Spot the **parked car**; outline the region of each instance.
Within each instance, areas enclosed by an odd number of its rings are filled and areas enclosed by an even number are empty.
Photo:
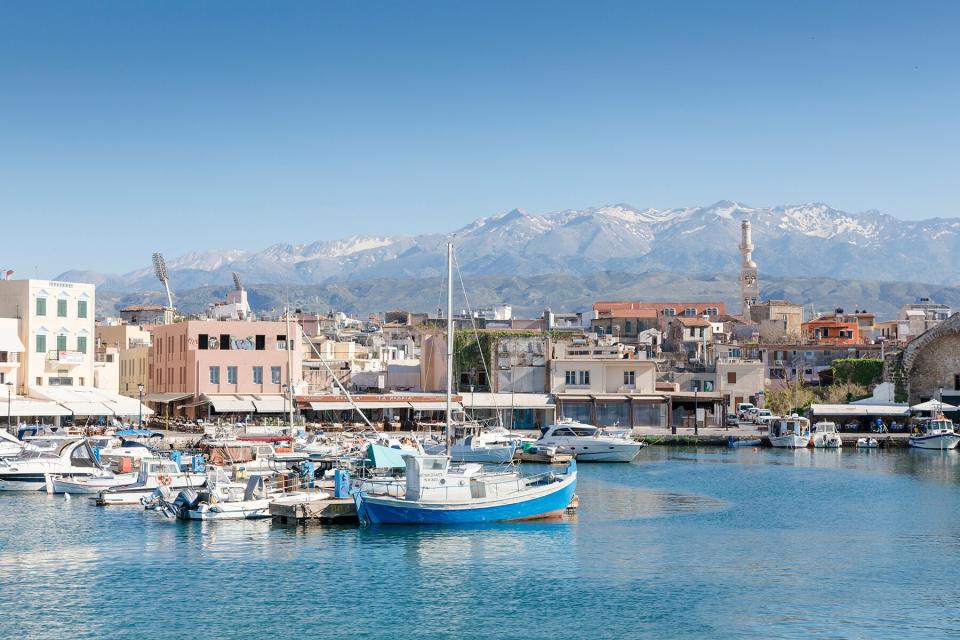
[[[739,426],[740,421],[738,416],[731,413],[726,415],[725,424],[729,427],[735,427]]]
[[[754,423],[760,425],[765,425],[771,420],[775,417],[769,409],[759,409],[755,414],[753,420]]]
[[[736,409],[736,414],[741,420],[746,419],[746,415],[748,411],[755,408],[752,403],[738,403]]]
[[[746,422],[753,422],[755,419],[757,414],[760,410],[756,406],[745,411],[741,419]]]

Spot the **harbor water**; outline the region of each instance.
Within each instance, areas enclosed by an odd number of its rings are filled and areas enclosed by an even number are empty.
[[[514,638],[751,637],[936,638],[960,634],[960,452],[709,449],[647,447],[634,464],[580,464],[578,516],[561,521],[460,528],[320,526],[284,527],[266,521],[176,522],[138,508],[100,508],[84,498],[12,493],[0,495],[0,638],[392,638]]]

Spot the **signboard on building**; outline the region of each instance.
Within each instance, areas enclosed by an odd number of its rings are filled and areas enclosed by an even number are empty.
[[[85,354],[79,351],[58,351],[57,361],[66,364],[83,364]]]

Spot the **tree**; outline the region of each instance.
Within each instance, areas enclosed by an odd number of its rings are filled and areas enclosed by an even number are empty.
[[[767,406],[775,415],[788,415],[794,413],[802,413],[806,411],[816,398],[814,390],[804,386],[798,381],[793,381],[780,388],[772,391],[768,389],[766,395]]]

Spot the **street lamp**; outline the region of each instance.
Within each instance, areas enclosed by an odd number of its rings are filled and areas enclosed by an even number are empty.
[[[139,411],[138,426],[142,428],[143,424],[143,413],[142,415],[144,386],[141,382],[137,386],[139,394]]]
[[[694,435],[697,436],[698,434],[698,399],[699,383],[694,388],[695,401],[694,424]]]

